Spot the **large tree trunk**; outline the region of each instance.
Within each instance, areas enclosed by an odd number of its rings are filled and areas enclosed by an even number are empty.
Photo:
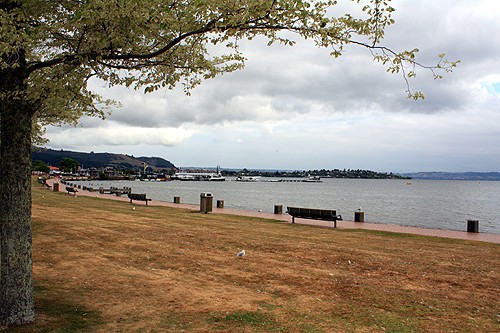
[[[33,113],[33,109],[22,96],[6,97],[5,93],[10,90],[22,91],[25,83],[18,70],[0,70],[0,92],[2,96],[0,102],[1,131],[0,188],[1,269],[0,296],[0,322],[4,325],[17,325],[30,322],[35,319],[34,306],[34,292],[32,266],[31,197],[31,124]]]

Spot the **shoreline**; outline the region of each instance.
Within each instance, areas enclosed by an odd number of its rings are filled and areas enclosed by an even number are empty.
[[[454,239],[458,239],[476,241],[494,243],[500,244],[500,234],[482,233],[472,233],[464,231],[425,228],[369,222],[356,222],[347,220],[337,222],[337,229],[341,230],[346,229],[359,229],[409,234]],[[253,217],[257,217],[281,221],[283,223],[292,223],[292,217],[286,213],[278,214],[252,211],[229,208],[221,208],[213,207],[212,214],[226,214]],[[91,197],[102,198],[126,202],[130,201],[127,196],[118,196],[110,194],[101,194],[98,192],[91,192],[79,189],[77,195]],[[199,210],[201,206],[194,204],[173,203],[163,201],[151,200],[148,205],[169,207],[193,210]],[[294,224],[333,228],[332,222],[325,221],[296,218]],[[59,192],[66,193],[65,187],[69,185],[60,183],[59,188]],[[46,179],[52,190],[55,178]],[[146,205],[146,203],[141,201],[134,201],[133,205]]]

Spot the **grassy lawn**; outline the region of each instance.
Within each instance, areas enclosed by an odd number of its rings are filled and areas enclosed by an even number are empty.
[[[494,244],[360,230],[337,230],[279,223],[271,220],[227,215],[206,214],[168,207],[136,206],[126,203],[86,197],[75,197],[33,186],[34,271],[37,321],[24,327],[0,328],[2,332],[346,332],[500,332],[500,245]],[[244,248],[248,255],[238,258],[234,256]]]

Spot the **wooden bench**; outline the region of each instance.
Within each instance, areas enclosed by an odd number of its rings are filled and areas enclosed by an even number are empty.
[[[122,188],[110,187],[110,194],[115,194],[117,196],[121,196],[123,194],[127,194],[131,193],[131,188],[125,187]]]
[[[102,187],[100,187],[99,190],[100,194],[104,194],[106,193],[113,194],[117,196],[121,196],[122,194],[126,194],[131,193],[131,188],[125,187],[121,188],[111,187],[108,189],[106,189]]]
[[[51,189],[51,186],[46,182],[46,178],[42,177],[39,177],[38,180],[39,183],[48,189]]]
[[[338,227],[337,226],[337,221],[342,219],[342,215],[337,215],[336,210],[332,210],[314,209],[307,208],[287,207],[287,213],[292,216],[292,223],[295,223],[295,217],[299,218],[312,219],[320,220],[333,221],[334,223],[334,228]]]
[[[78,191],[78,190],[72,187],[67,186],[66,188],[65,188],[69,195],[71,191],[72,194],[73,192],[75,196],[76,194]]]
[[[102,187],[99,188],[99,193],[101,194],[105,194],[105,192],[107,192],[111,191],[110,189],[106,189]]]
[[[153,200],[151,199],[146,198],[146,194],[140,194],[132,193],[128,193],[128,196],[130,200],[130,202],[131,204],[133,200],[141,201],[145,201],[147,206],[148,201],[149,201]]]

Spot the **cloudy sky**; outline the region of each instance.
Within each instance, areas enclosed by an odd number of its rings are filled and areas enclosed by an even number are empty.
[[[336,59],[329,56],[329,50],[316,48],[311,41],[300,41],[293,47],[275,45],[268,47],[263,39],[239,44],[247,60],[245,69],[206,81],[187,97],[181,88],[146,95],[120,87],[109,89],[96,81],[93,88],[105,97],[117,99],[123,104],[107,120],[85,119],[82,127],[49,127],[46,136],[51,141],[46,147],[87,152],[92,151],[163,157],[179,167],[203,167],[285,169],[366,169],[385,172],[450,171],[500,171],[500,18],[500,2],[496,0],[393,0],[391,5],[397,9],[393,16],[397,23],[388,28],[384,44],[395,50],[420,48],[419,61],[427,65],[436,65],[439,53],[446,53],[446,59],[462,61],[459,67],[436,82],[426,70],[418,70],[416,79],[410,80],[411,90],[424,92],[425,100],[414,101],[406,98],[406,84],[401,76],[388,74],[383,66],[374,62],[368,50],[350,45],[343,56]]]

